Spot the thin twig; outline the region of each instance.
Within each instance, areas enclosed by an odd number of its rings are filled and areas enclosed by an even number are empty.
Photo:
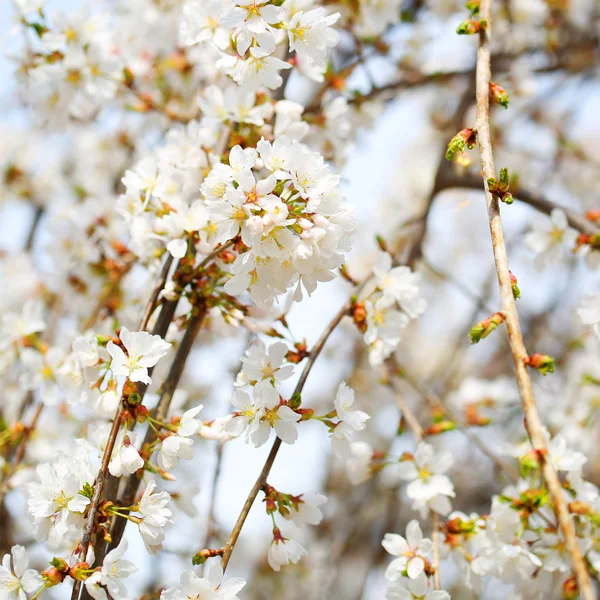
[[[401,378],[407,382],[410,386],[422,396],[431,407],[440,407],[451,420],[459,426],[458,430],[477,446],[482,453],[490,459],[497,469],[503,472],[508,476],[510,480],[515,481],[519,480],[519,472],[511,465],[505,462],[490,450],[482,440],[465,426],[461,424],[459,416],[436,394],[429,388],[408,374],[394,360],[395,370],[402,372]]]
[[[8,490],[8,484],[11,478],[24,458],[27,445],[30,438],[36,426],[42,412],[44,404],[40,401],[29,426],[24,430],[22,438],[13,457],[8,470],[2,478],[2,486],[0,489],[0,503],[1,505]]]
[[[261,488],[266,482],[271,469],[281,445],[281,439],[277,438],[274,443],[263,467],[243,506],[242,510],[224,547],[222,562],[222,567],[225,571],[228,564],[233,550],[252,506]],[[312,349],[307,362],[296,385],[293,395],[301,394],[302,390],[316,360],[321,353],[328,339],[337,326],[348,313],[352,306],[351,301],[347,301],[336,314]]]
[[[489,102],[491,77],[491,58],[490,51],[491,29],[491,0],[481,0],[480,7],[481,18],[487,20],[487,28],[480,33],[477,56],[476,79],[476,94],[477,106],[476,121],[483,179],[489,223],[503,309],[505,316],[510,346],[515,366],[516,376],[525,415],[525,424],[532,446],[537,455],[567,549],[571,557],[580,594],[583,600],[594,600],[596,597],[565,501],[561,484],[556,472],[549,459],[546,437],[535,401],[528,369],[524,361],[528,356],[523,340],[515,301],[512,289],[498,199],[489,191],[488,179],[496,176],[493,160],[490,126]]]
[[[145,331],[151,316],[156,307],[159,296],[165,285],[173,260],[173,256],[169,253],[167,257],[160,273],[159,278],[147,303],[138,328],[138,331]]]
[[[434,511],[430,510],[432,525],[433,558],[432,565],[435,591],[441,589],[439,568],[440,562],[440,537],[439,535],[440,523],[438,514]],[[403,395],[396,391],[394,395],[396,403],[413,434],[418,444],[423,440],[423,430],[415,414],[405,400]]]
[[[110,461],[122,420],[122,409],[120,402],[114,418],[110,434],[105,449],[100,469],[94,487],[94,492],[88,510],[88,514],[85,524],[84,535],[77,554],[83,561],[86,558],[94,527],[96,514]],[[71,600],[77,600],[82,584],[82,580],[76,580],[72,591]]]

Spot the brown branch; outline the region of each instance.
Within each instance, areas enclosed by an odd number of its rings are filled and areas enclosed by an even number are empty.
[[[440,522],[438,514],[434,511],[430,510],[432,525],[433,558],[432,565],[434,584],[434,590],[441,590],[440,571],[439,573],[440,561]],[[394,395],[396,403],[409,427],[412,431],[418,444],[423,440],[423,430],[415,414],[404,399],[403,395],[396,391]]]
[[[487,28],[480,33],[477,55],[476,78],[476,98],[477,104],[476,121],[483,179],[490,230],[503,310],[505,315],[510,346],[513,357],[518,385],[525,415],[525,425],[533,448],[536,452],[566,546],[572,560],[580,594],[583,600],[594,600],[596,595],[591,583],[589,575],[563,495],[563,490],[557,474],[549,459],[546,437],[535,401],[528,369],[524,361],[528,356],[522,337],[515,300],[513,295],[498,199],[489,190],[487,180],[496,176],[493,159],[490,129],[489,88],[491,81],[491,58],[490,51],[491,29],[491,0],[481,0],[480,7],[481,18],[487,20]]]
[[[0,490],[0,504],[2,504],[5,496],[8,491],[8,483],[22,461],[25,455],[27,444],[36,426],[42,412],[44,404],[40,401],[29,426],[24,430],[22,438],[13,457],[8,470],[2,478],[2,486]]]
[[[444,412],[457,426],[459,431],[463,433],[484,455],[488,457],[498,470],[504,472],[510,480],[515,481],[519,479],[519,471],[504,461],[491,451],[481,439],[462,424],[458,415],[436,394],[429,388],[411,376],[394,360],[390,360],[390,364],[394,365],[393,371],[400,373],[399,377],[405,381],[416,391],[421,395],[431,408],[441,408]]]
[[[101,465],[94,487],[94,492],[89,506],[85,524],[84,535],[77,554],[80,559],[85,561],[90,543],[95,523],[95,519],[109,464],[121,424],[122,420],[122,407],[120,401],[112,426],[105,449]],[[82,581],[77,579],[72,590],[71,600],[77,600],[81,589]]]
[[[168,374],[162,386],[162,391],[160,399],[154,413],[153,418],[159,421],[165,420],[173,395],[178,385],[191,349],[204,320],[206,313],[206,306],[204,302],[195,309],[195,314],[191,317]],[[139,476],[136,472],[128,477],[124,490],[119,500],[120,505],[131,505],[135,498],[141,479],[142,470]],[[118,547],[128,521],[124,519],[114,519],[111,531],[112,540],[108,547],[108,551]],[[146,433],[142,446],[144,448],[152,444],[156,438],[156,432],[150,427]]]
[[[164,287],[173,261],[173,256],[169,253],[167,257],[160,273],[159,278],[147,303],[139,326],[137,331],[145,331],[151,316],[157,304],[160,294]]]
[[[592,235],[600,233],[600,229],[578,212],[566,207],[560,205],[540,195],[520,187],[513,194],[515,199],[529,205],[541,213],[549,215],[555,209],[559,209],[564,212],[571,227],[576,229],[583,233]],[[471,174],[459,175],[453,172],[450,168],[446,168],[440,177],[440,188],[443,190],[454,188],[463,188],[484,191],[483,184],[480,177]]]
[[[251,508],[261,488],[265,484],[281,445],[281,439],[277,437],[262,469],[243,506],[242,510],[226,543],[223,550],[222,565],[224,571],[227,567],[232,553]],[[293,395],[301,394],[302,390],[315,362],[322,351],[329,337],[341,321],[350,311],[352,303],[348,300],[336,314],[312,349],[308,359],[295,388]]]

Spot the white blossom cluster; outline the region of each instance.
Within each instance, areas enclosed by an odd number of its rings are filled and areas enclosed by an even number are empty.
[[[9,133],[0,139],[0,206],[23,203],[34,211],[34,222],[23,252],[0,254],[0,527],[4,536],[4,512],[17,523],[0,565],[0,600],[69,597],[71,585],[81,585],[94,600],[136,598],[130,578],[146,560],[128,547],[137,541],[150,554],[182,554],[186,562],[196,549],[209,553],[205,570],[180,568],[150,594],[163,600],[241,600],[247,581],[224,574],[234,544],[219,521],[218,461],[204,543],[223,542],[222,548],[189,548],[201,537],[196,496],[206,454],[242,437],[258,449],[275,434],[274,456],[281,441],[292,446],[309,427],[326,425],[335,466],[341,461],[352,485],[373,484],[375,500],[388,496],[410,514],[404,536],[386,531],[382,545],[393,558],[385,570],[386,600],[449,600],[450,594],[439,587],[439,556],[459,569],[464,585],[477,595],[491,582],[500,582],[518,600],[548,598],[574,584],[574,566],[540,470],[538,456],[524,436],[517,388],[504,376],[456,373],[445,399],[465,422],[451,421],[441,405],[430,410],[420,401],[418,418],[433,416],[433,425],[406,451],[394,454],[395,442],[404,443],[405,417],[387,449],[375,450],[379,429],[392,429],[380,397],[370,404],[365,384],[367,364],[378,377],[391,360],[404,361],[401,343],[426,309],[420,265],[401,265],[400,253],[379,252],[368,276],[360,283],[345,264],[355,239],[355,209],[343,198],[341,169],[357,136],[383,109],[384,99],[373,100],[364,83],[377,92],[371,61],[385,60],[410,84],[425,75],[405,53],[407,46],[421,51],[425,19],[417,19],[410,37],[387,37],[400,22],[401,0],[163,0],[122,0],[89,4],[68,14],[50,11],[43,0],[13,0],[16,18],[10,37],[23,37],[15,59],[19,94],[36,128]],[[550,386],[534,380],[535,395],[547,426],[548,460],[561,477],[562,492],[585,562],[593,576],[600,572],[600,491],[586,477],[597,433],[600,375],[597,358],[600,329],[600,294],[592,291],[572,305],[582,327],[577,354],[566,354]],[[263,554],[271,571],[303,574],[293,582],[314,577],[319,594],[337,596],[332,573],[318,553],[335,555],[348,545],[331,514],[338,509],[359,529],[363,509],[355,511],[348,497],[336,498],[339,481],[320,481],[329,494],[279,492],[267,472],[255,489],[274,528]],[[316,391],[304,392],[304,382],[323,347],[297,340],[287,319],[291,307],[340,274],[352,285],[336,323],[354,321],[356,369],[334,379],[328,373]],[[504,438],[492,449],[520,475],[496,494],[486,489],[484,509],[465,514],[465,483],[477,483],[441,432],[488,426]],[[571,215],[558,208],[538,216],[523,238],[538,267],[552,268],[575,251],[593,268],[598,265],[598,238],[576,233]],[[251,337],[227,408],[209,416],[215,395],[194,378],[211,369],[211,355],[182,370],[189,353],[214,349],[245,330]],[[289,90],[297,85],[310,91],[301,103]],[[188,544],[172,551],[171,543],[183,532]],[[335,532],[332,545],[324,544],[321,532]],[[426,14],[454,10],[432,4]]]

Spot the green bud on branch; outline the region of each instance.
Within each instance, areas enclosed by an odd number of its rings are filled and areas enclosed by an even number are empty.
[[[469,334],[472,344],[477,344],[480,340],[485,338],[501,324],[504,322],[505,318],[503,312],[498,312],[477,324],[470,330]]]
[[[505,89],[499,84],[494,82],[490,82],[489,87],[491,95],[496,102],[500,105],[507,109],[509,104],[509,97]]]
[[[507,204],[513,204],[513,199],[512,195],[509,191],[510,183],[510,176],[507,168],[501,168],[499,180],[492,177],[487,179],[488,187],[490,192],[501,201]]]
[[[554,373],[555,369],[555,361],[551,356],[537,353],[523,359],[524,363],[528,366],[532,368],[536,368],[539,372],[545,375],[549,373]]]
[[[485,19],[479,20],[471,19],[467,19],[460,24],[457,28],[456,33],[460,35],[470,35],[477,34],[481,32],[486,30],[487,26],[487,22]]]
[[[467,128],[462,130],[454,136],[448,145],[448,148],[445,156],[446,160],[452,160],[456,154],[464,152],[465,148],[471,149],[475,146],[477,138],[476,130]]]

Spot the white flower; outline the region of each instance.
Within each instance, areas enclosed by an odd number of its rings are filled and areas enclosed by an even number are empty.
[[[287,345],[281,342],[277,342],[271,345],[267,348],[261,340],[255,340],[251,345],[246,352],[246,356],[242,358],[243,367],[236,379],[236,386],[241,386],[260,381],[267,380],[273,385],[276,386],[293,375],[294,369],[293,365],[288,364],[284,365],[288,349]]]
[[[425,300],[419,297],[419,285],[421,277],[419,273],[413,273],[409,267],[401,266],[392,268],[392,258],[388,252],[380,252],[373,270],[376,277],[378,286],[383,291],[383,296],[384,304],[391,304],[397,302],[405,313],[411,318],[416,318],[425,310],[426,304]]]
[[[293,521],[296,525],[301,526],[305,524],[318,525],[321,521],[323,517],[321,510],[317,508],[327,502],[327,497],[321,494],[315,493],[305,493],[293,498],[293,502],[290,507],[290,511],[285,516],[286,519]]]
[[[388,587],[386,594],[386,600],[450,600],[451,596],[447,592],[434,590],[428,584],[427,578],[424,573],[420,573],[418,577],[414,579],[402,579]]]
[[[125,438],[117,453],[113,453],[113,456],[109,464],[109,472],[115,477],[120,477],[124,474],[133,474],[144,466],[144,461],[136,449],[131,443],[128,437]]]
[[[350,444],[350,454],[347,459],[345,467],[347,475],[352,485],[358,485],[370,479],[373,473],[371,468],[374,451],[372,447],[366,442],[361,441],[359,442],[354,442]]]
[[[389,581],[395,581],[401,578],[406,570],[409,579],[416,579],[424,570],[427,559],[433,548],[432,540],[424,539],[419,523],[415,520],[411,520],[408,524],[406,530],[406,538],[396,534],[386,533],[382,544],[388,553],[399,557],[391,562],[386,569],[385,576]]]
[[[225,28],[236,28],[232,37],[236,40],[236,51],[241,55],[245,54],[251,43],[252,39],[256,38],[261,46],[274,47],[274,39],[269,26],[280,22],[284,15],[284,10],[266,1],[256,0],[236,0],[236,7],[224,10],[219,17],[219,24]]]
[[[220,563],[214,561],[209,563],[206,577],[199,578],[192,570],[188,570],[183,573],[180,578],[180,588],[172,588],[163,591],[160,596],[161,600],[239,600],[237,594],[246,584],[245,580],[241,578],[233,578],[222,581],[223,577],[223,571]]]
[[[239,75],[236,80],[241,86],[250,86],[253,90],[263,85],[274,91],[284,83],[282,77],[279,73],[280,69],[291,69],[291,64],[273,56],[268,52],[259,47],[251,47],[248,59],[243,62]]]
[[[75,339],[72,345],[73,350],[79,363],[83,367],[90,367],[95,365],[99,362],[98,346],[98,342],[95,335],[84,335]]]
[[[362,431],[366,426],[366,422],[370,417],[365,412],[358,410],[353,410],[354,396],[354,390],[347,386],[345,382],[341,382],[338,388],[334,401],[334,405],[339,421],[333,430],[332,435],[332,448],[337,457],[344,458],[348,457],[349,453],[349,449],[348,440],[354,431]]]
[[[236,390],[231,398],[231,402],[238,412],[227,427],[227,431],[233,435],[238,436],[246,431],[247,441],[250,440],[258,448],[268,440],[272,427],[280,439],[286,443],[293,444],[298,436],[296,424],[302,417],[292,410],[289,406],[281,404],[279,393],[271,384],[269,380],[262,380],[253,389],[254,399],[252,400],[249,394],[241,390]]]
[[[229,32],[218,26],[218,20],[219,16],[223,10],[229,8],[230,4],[229,0],[194,0],[185,2],[183,9],[183,16],[180,25],[179,33],[182,44],[186,46],[190,46],[211,40],[221,49],[225,49],[229,42]]]
[[[175,466],[178,458],[186,460],[191,460],[194,454],[193,447],[193,440],[186,437],[182,437],[178,435],[172,435],[165,438],[162,442],[157,458],[158,463],[161,468],[166,471],[172,470]]]
[[[600,293],[596,293],[587,296],[583,298],[577,310],[577,312],[583,324],[592,326],[594,332],[600,339]]]
[[[166,492],[153,493],[156,486],[155,480],[150,480],[139,503],[138,511],[142,516],[142,520],[139,524],[139,529],[145,545],[149,552],[153,553],[159,548],[165,537],[163,528],[169,523],[173,522],[169,519],[172,515],[172,511],[165,507],[171,499],[170,493]]]
[[[177,435],[184,437],[189,437],[197,433],[203,422],[195,418],[203,408],[203,405],[199,405],[186,411],[183,415],[178,425]]]
[[[39,481],[31,485],[29,489],[28,509],[38,527],[39,537],[46,537],[52,525],[58,535],[64,535],[71,524],[82,518],[84,512],[90,501],[88,497],[79,493],[85,483],[92,484],[94,480],[94,475],[90,462],[82,456],[75,456],[72,461],[65,457],[53,464],[45,463],[36,466],[36,471]]]
[[[26,593],[31,594],[38,591],[44,583],[42,578],[37,571],[27,568],[29,564],[29,559],[24,546],[16,545],[11,548],[11,554],[4,554],[0,568],[0,597],[4,600],[26,600]]]
[[[108,600],[107,590],[112,598],[122,600],[128,600],[129,596],[128,591],[126,587],[121,580],[136,572],[139,569],[130,561],[122,558],[128,548],[128,544],[127,540],[123,540],[118,547],[108,553],[104,559],[101,571],[94,572],[89,578],[85,580],[85,585],[88,592],[95,600]],[[107,587],[105,591],[101,586]]]
[[[43,332],[46,328],[46,324],[43,318],[44,306],[41,302],[34,300],[29,300],[24,304],[21,312],[4,312],[0,324],[0,349],[29,336],[35,333]]]
[[[295,13],[290,21],[286,26],[289,38],[289,47],[291,51],[296,51],[299,59],[300,66],[304,67],[304,63],[308,62],[308,69],[302,68],[306,75],[312,77],[318,81],[322,81],[322,73],[326,70],[328,49],[336,45],[340,36],[331,26],[336,23],[340,16],[340,12],[328,16],[325,8],[316,8],[307,12],[299,11]]]
[[[268,562],[272,569],[279,572],[281,567],[290,563],[296,564],[307,552],[300,544],[293,540],[283,538],[279,530],[275,530],[274,534],[274,538],[269,548],[268,555]]]
[[[575,243],[578,234],[569,226],[567,218],[565,214],[562,210],[554,208],[549,216],[543,215],[538,213],[532,223],[532,230],[525,235],[525,243],[531,250],[537,254],[536,263],[540,269],[550,266],[561,261],[565,253],[566,248],[572,248]]]
[[[426,506],[442,515],[448,514],[451,509],[448,497],[455,497],[454,487],[450,479],[444,473],[453,465],[453,455],[447,451],[436,453],[431,445],[425,442],[420,442],[415,452],[412,460],[403,460],[398,465],[398,474],[401,479],[411,482],[406,489],[408,497],[415,501],[414,508],[421,510]]]
[[[125,375],[133,382],[151,383],[151,379],[148,374],[148,368],[154,367],[157,363],[167,352],[171,346],[159,336],[150,334],[146,332],[131,332],[124,326],[120,333],[120,338],[127,351],[126,355],[119,346],[110,341],[107,345],[107,350],[112,358],[111,369],[114,375]]]
[[[226,415],[225,417],[217,418],[210,422],[203,425],[198,432],[198,435],[204,439],[209,440],[214,440],[218,441],[222,444],[229,441],[235,437],[227,429],[228,425],[233,418],[233,415]]]
[[[552,464],[556,471],[571,472],[580,472],[587,461],[587,459],[583,453],[574,451],[567,446],[567,440],[560,434],[554,437],[550,442],[548,446],[548,450]]]
[[[408,324],[409,318],[405,313],[397,309],[382,298],[374,303],[370,301],[365,301],[365,306],[367,313],[367,330],[364,335],[365,342],[370,346],[369,351],[369,362],[374,366],[382,363],[397,347],[400,341],[402,329]]]

